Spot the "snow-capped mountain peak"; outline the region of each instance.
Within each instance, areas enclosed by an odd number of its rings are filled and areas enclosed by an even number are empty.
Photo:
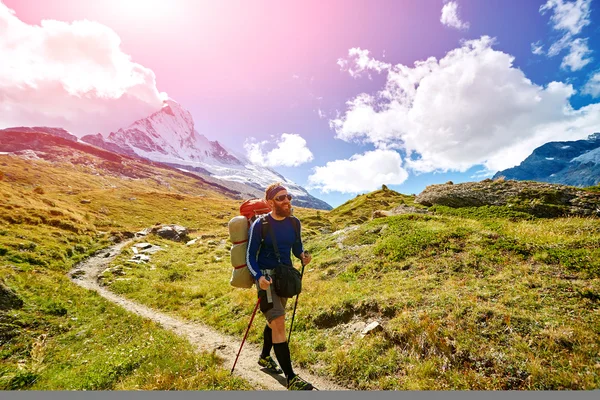
[[[148,117],[136,121],[128,127],[109,134],[106,141],[117,145],[125,149],[130,149],[138,156],[161,162],[174,163],[192,163],[208,161],[223,164],[239,163],[237,159],[231,156],[216,142],[212,142],[195,130],[193,118],[189,112],[173,99],[168,99],[164,103],[162,108]]]
[[[196,131],[192,114],[173,99],[167,99],[162,108],[148,117],[134,122],[128,127],[111,133],[105,139],[97,135],[86,135],[81,140],[112,151],[117,150],[122,153],[164,163],[190,172],[204,174],[230,184],[247,186],[246,194],[252,193],[253,196],[262,196],[262,191],[273,182],[283,182],[297,199],[296,205],[324,209],[332,209],[327,203],[313,197],[302,187],[290,181],[271,169],[260,165],[253,164],[244,156],[236,152],[229,151],[217,141],[211,141]]]

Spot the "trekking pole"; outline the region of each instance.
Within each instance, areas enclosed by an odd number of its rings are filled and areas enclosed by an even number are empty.
[[[296,297],[293,314],[292,317],[290,326],[290,330],[288,336],[288,345],[291,339],[291,335],[293,327],[294,319],[297,307],[299,295],[299,293]],[[303,259],[301,259],[302,270],[301,271],[301,279],[302,281],[305,265]],[[309,252],[305,252],[306,256]]]
[[[260,303],[260,297],[257,302],[251,317],[249,324],[242,342],[238,352],[234,363],[231,372],[232,375],[238,359],[240,354],[244,343],[246,339],[248,334],[254,318]]]

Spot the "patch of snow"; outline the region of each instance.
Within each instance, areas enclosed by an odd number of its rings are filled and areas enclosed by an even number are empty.
[[[571,160],[572,162],[587,163],[591,162],[596,164],[600,164],[600,147],[593,150],[591,150]]]
[[[571,147],[572,146],[566,145],[562,146],[561,145],[561,149],[567,149]]]

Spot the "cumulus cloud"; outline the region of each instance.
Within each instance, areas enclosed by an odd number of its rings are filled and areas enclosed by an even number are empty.
[[[120,38],[113,30],[101,24],[85,20],[70,23],[52,20],[43,20],[40,25],[30,25],[21,21],[13,11],[0,2],[0,53],[2,57],[0,64],[0,128],[12,126],[45,126],[62,127],[79,136],[91,133],[107,133],[127,125],[160,109],[167,96],[157,90],[153,71],[132,61],[120,48]]]
[[[588,47],[587,42],[587,38],[576,38],[591,21],[590,17],[591,13],[591,0],[577,0],[572,2],[561,0],[549,0],[539,8],[541,15],[551,12],[550,21],[553,30],[559,32],[562,36],[550,45],[547,55],[553,57],[559,54],[564,50],[568,49],[568,53],[563,59],[561,66],[564,69],[570,69],[575,72],[588,64],[593,60],[590,56],[592,52]],[[539,55],[543,53],[539,40],[536,44],[532,44],[532,52]]]
[[[369,56],[370,51],[359,48],[351,48],[348,53],[348,59],[338,59],[337,63],[343,70],[348,72],[351,76],[356,78],[361,76],[364,71],[374,71],[380,73],[387,70],[391,67],[391,64],[379,61]]]
[[[313,160],[313,155],[306,145],[306,140],[297,134],[293,134],[283,133],[280,138],[276,140],[273,147],[273,143],[268,141],[256,142],[252,139],[246,141],[244,145],[249,160],[253,163],[271,167],[284,166],[292,167],[298,166]],[[271,150],[265,150],[269,148],[273,148]]]
[[[324,167],[316,167],[313,173],[308,179],[308,189],[318,189],[326,193],[333,191],[344,193],[357,193],[379,189],[384,184],[388,185],[401,184],[408,178],[408,172],[402,166],[402,157],[395,151],[378,149],[354,156],[346,160],[337,160],[329,162]]]
[[[584,87],[582,91],[583,95],[584,94],[590,95],[595,98],[600,96],[600,72],[596,72],[589,80]]]
[[[440,21],[443,25],[447,26],[461,30],[466,30],[470,27],[470,23],[461,21],[458,11],[458,3],[454,1],[450,1],[445,4],[442,9]]]
[[[347,109],[339,118],[329,121],[339,140],[373,143],[377,148],[402,148],[408,156],[404,167],[423,172],[456,170],[464,171],[475,165],[484,165],[491,171],[504,169],[518,164],[540,145],[552,140],[574,140],[587,137],[590,133],[600,130],[600,104],[591,104],[578,110],[570,106],[569,99],[575,92],[571,85],[554,81],[543,87],[532,83],[521,70],[513,66],[514,58],[510,55],[493,49],[494,39],[484,36],[479,39],[464,42],[462,46],[449,52],[439,61],[433,57],[416,63],[411,67],[399,64],[390,68],[385,86],[375,94],[361,94],[347,102]]]

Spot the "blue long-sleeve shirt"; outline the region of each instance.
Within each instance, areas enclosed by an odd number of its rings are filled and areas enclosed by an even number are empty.
[[[275,236],[282,264],[288,265],[292,265],[291,252],[295,257],[299,258],[303,251],[301,236],[300,222],[293,216],[288,217],[283,220],[275,220],[269,213],[266,217],[270,226],[265,232],[264,237],[261,237],[262,225],[262,218],[256,219],[250,228],[248,241],[246,262],[249,269],[256,280],[259,280],[262,275],[261,269],[275,269],[279,264],[277,257],[275,253],[272,238],[269,229],[272,229]],[[296,219],[298,230],[297,235],[294,227],[292,218]],[[264,239],[262,248],[261,243]]]

